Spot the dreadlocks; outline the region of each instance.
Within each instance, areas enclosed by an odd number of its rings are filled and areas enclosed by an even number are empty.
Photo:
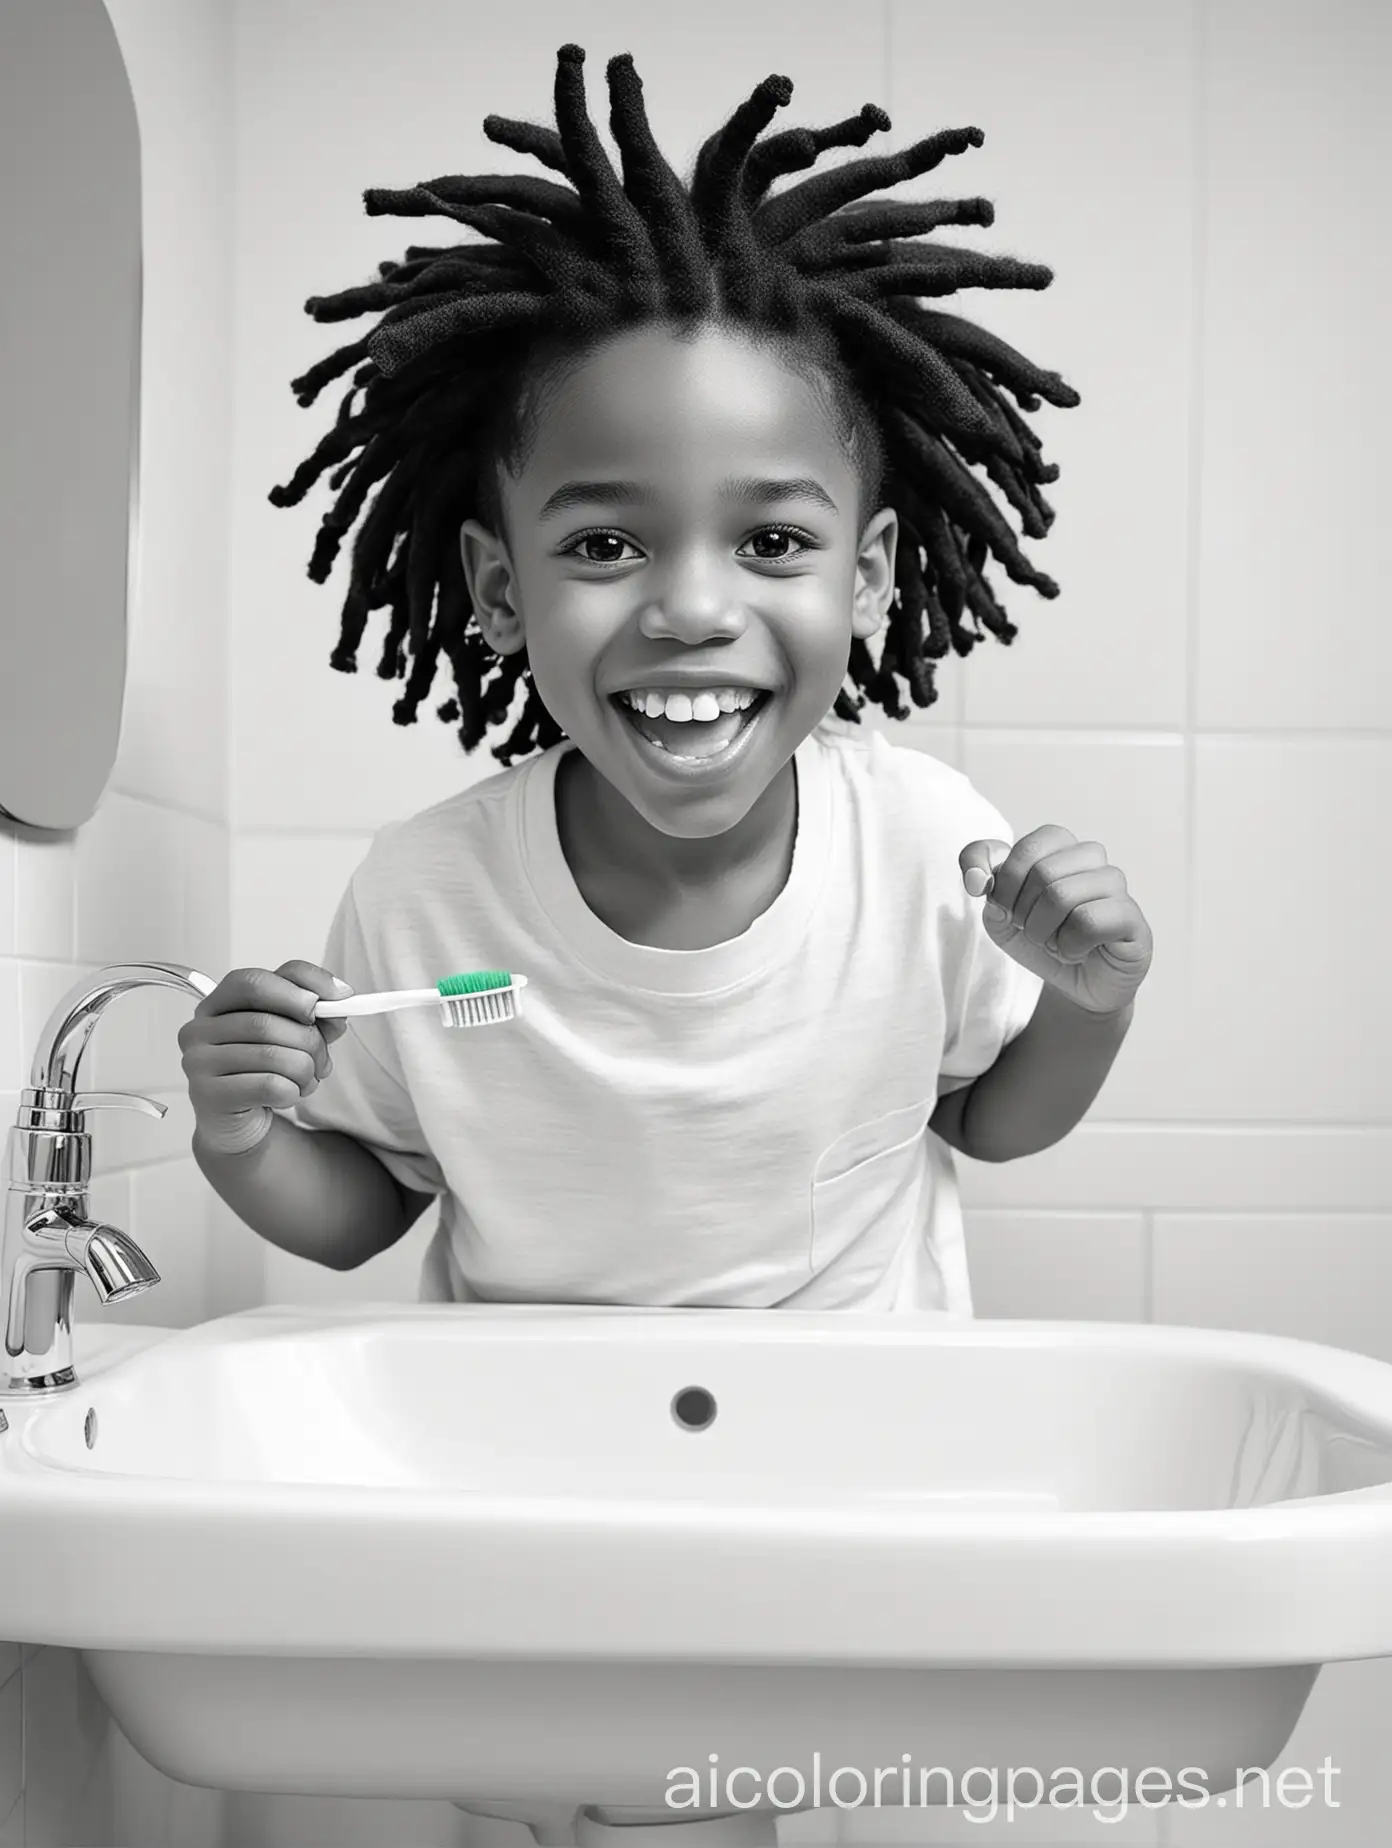
[[[969,468],[980,464],[1032,539],[1046,536],[1055,515],[1039,489],[1059,476],[1019,412],[1080,403],[1078,393],[979,326],[921,303],[968,287],[1044,289],[1054,279],[1049,268],[922,239],[942,225],[992,225],[988,199],[856,203],[875,190],[914,178],[985,140],[978,127],[939,131],[898,154],[854,160],[769,194],[775,180],[812,167],[826,149],[864,146],[890,119],[873,104],[830,128],[796,128],[758,139],[794,90],[786,76],[767,76],[700,150],[690,182],[681,182],[654,142],[631,54],[609,60],[610,126],[623,169],[616,174],[587,111],[580,46],[560,47],[554,94],[556,129],[490,114],[482,125],[491,141],[531,156],[570,184],[519,174],[439,177],[406,190],[367,189],[367,214],[448,218],[489,238],[444,247],[408,246],[405,263],[381,262],[376,282],[305,302],[306,312],[326,323],[384,310],[374,333],[333,353],[292,383],[301,406],[361,360],[333,429],[270,502],[295,506],[326,469],[338,498],[322,522],[307,575],[322,584],[374,484],[382,483],[356,540],[333,668],[352,673],[369,613],[386,603],[392,612],[378,676],[407,680],[393,720],[410,725],[445,653],[458,695],[437,709],[468,753],[509,717],[519,682],[526,692],[519,720],[494,755],[503,763],[564,738],[534,687],[524,652],[498,657],[473,618],[456,535],[470,514],[503,532],[497,469],[522,453],[544,381],[629,326],[656,321],[729,324],[759,342],[780,342],[798,369],[822,367],[851,435],[866,511],[892,504],[900,522],[893,603],[878,658],[857,638],[834,712],[855,720],[868,697],[894,718],[907,717],[898,682],[920,708],[936,700],[933,664],[951,648],[964,657],[987,629],[1006,645],[1018,634],[984,578],[988,551],[1011,578],[1053,599],[1059,586],[1025,559],[1000,508]]]

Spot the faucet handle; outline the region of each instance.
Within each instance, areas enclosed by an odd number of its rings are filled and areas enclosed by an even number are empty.
[[[167,1113],[167,1106],[140,1095],[111,1092],[83,1092],[72,1094],[68,1106],[73,1111],[110,1107],[123,1107],[137,1110],[159,1120]]]
[[[72,1192],[88,1187],[91,1169],[91,1139],[82,1112],[94,1108],[130,1108],[159,1120],[167,1114],[167,1106],[140,1095],[115,1092],[78,1092],[30,1087],[22,1092],[16,1125],[10,1133],[5,1172],[10,1187],[43,1193]]]

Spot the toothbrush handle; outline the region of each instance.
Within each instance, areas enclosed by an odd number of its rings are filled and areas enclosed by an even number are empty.
[[[317,1002],[314,1012],[315,1018],[338,1018],[379,1014],[431,1003],[440,1004],[443,999],[437,987],[356,995],[339,1000]]]

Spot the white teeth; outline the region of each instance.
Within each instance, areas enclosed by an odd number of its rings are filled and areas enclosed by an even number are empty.
[[[753,689],[746,687],[703,688],[694,695],[676,690],[665,692],[654,689],[627,691],[620,696],[630,708],[650,718],[664,717],[674,722],[713,721],[721,714],[749,708],[758,696]]]

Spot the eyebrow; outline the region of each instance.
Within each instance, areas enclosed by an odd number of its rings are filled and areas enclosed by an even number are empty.
[[[739,477],[725,480],[718,492],[722,500],[766,505],[788,500],[803,499],[822,506],[834,514],[838,512],[836,504],[824,487],[812,477],[778,478]],[[637,482],[618,480],[569,481],[550,495],[540,510],[538,518],[542,522],[580,504],[623,505],[651,505],[656,498],[652,490]]]

